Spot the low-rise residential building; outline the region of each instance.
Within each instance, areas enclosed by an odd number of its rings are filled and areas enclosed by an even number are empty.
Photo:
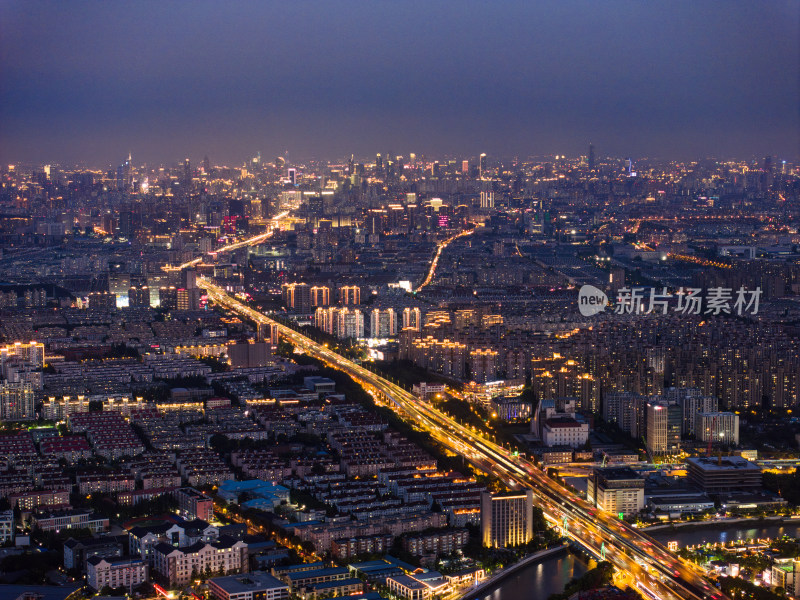
[[[65,569],[75,569],[81,572],[85,572],[87,559],[96,556],[109,558],[121,557],[123,554],[123,546],[121,542],[113,537],[102,537],[98,538],[92,538],[80,539],[70,538],[63,543],[63,561]]]
[[[447,555],[463,548],[467,543],[469,539],[469,531],[466,529],[446,529],[430,532],[410,535],[403,538],[403,546],[406,551],[415,556],[426,555]]]
[[[98,591],[107,586],[114,588],[120,587],[131,588],[149,581],[148,565],[141,558],[105,558],[97,556],[93,556],[86,561],[87,567],[87,584]]]
[[[175,493],[175,497],[178,502],[178,506],[181,513],[186,517],[192,519],[201,519],[209,522],[213,516],[213,499],[209,496],[193,488],[187,487],[178,489]]]
[[[212,572],[233,573],[248,572],[248,565],[247,543],[229,538],[221,538],[211,542],[197,542],[189,546],[177,547],[160,541],[153,549],[153,563],[154,569],[165,583],[171,586],[184,585],[200,574],[208,570]]]

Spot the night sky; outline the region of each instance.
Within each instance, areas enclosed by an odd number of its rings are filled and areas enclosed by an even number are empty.
[[[131,150],[136,164],[172,163],[186,156],[197,162],[207,153],[214,164],[240,164],[259,150],[267,161],[286,152],[291,159],[397,154],[526,156],[550,153],[585,154],[591,141],[600,155],[677,158],[728,157],[751,158],[770,154],[793,161],[799,156],[800,4],[797,0],[710,1],[528,0],[501,2],[376,1],[282,2],[68,1],[0,1],[0,162],[118,164]]]

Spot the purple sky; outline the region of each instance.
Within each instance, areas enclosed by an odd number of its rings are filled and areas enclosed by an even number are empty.
[[[798,158],[800,133],[800,3],[795,0],[553,1],[462,2],[430,1],[289,2],[75,1],[0,0],[0,162],[116,164],[131,150],[136,163],[172,163],[185,156],[198,160],[208,153],[213,163],[238,164],[259,150],[267,160],[288,150],[290,157],[336,158],[353,153],[365,156],[381,153],[525,156],[544,153],[585,154],[590,140],[601,155],[695,158],[709,156]]]

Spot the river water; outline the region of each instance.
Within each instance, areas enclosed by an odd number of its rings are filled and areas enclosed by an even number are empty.
[[[759,524],[755,526],[749,526],[745,523],[738,523],[732,524],[727,527],[700,527],[692,526],[670,530],[666,529],[652,532],[651,537],[665,544],[670,541],[677,541],[680,548],[692,545],[720,542],[725,543],[742,539],[776,538],[785,535],[796,538],[800,536],[800,522],[793,521],[771,524]]]
[[[464,600],[546,600],[552,593],[561,593],[570,580],[585,573],[587,569],[587,565],[569,553],[564,553],[531,565],[499,583],[497,587],[476,598],[467,595]],[[710,542],[727,542],[740,539],[774,538],[786,535],[793,537],[800,537],[800,522],[787,522],[749,527],[744,523],[731,524],[728,528],[692,527],[655,531],[649,534],[655,539],[665,544],[670,541],[677,541],[680,547]]]
[[[501,581],[496,588],[479,596],[477,600],[547,600],[552,593],[561,593],[566,585],[572,579],[580,576],[587,571],[586,565],[571,554],[565,553],[553,557],[549,557],[538,563],[529,566]],[[466,596],[464,600],[476,600],[471,596]]]

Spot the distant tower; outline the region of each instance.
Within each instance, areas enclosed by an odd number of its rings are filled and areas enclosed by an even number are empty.
[[[183,165],[183,185],[187,190],[191,185],[191,169],[190,162],[189,158],[186,158]]]
[[[289,168],[287,172],[289,180],[294,187],[296,184],[296,169],[294,168]]]
[[[627,173],[628,177],[633,177],[637,174],[633,171],[633,164],[632,157],[631,159],[630,157],[626,159]]]
[[[122,187],[126,193],[130,192],[132,188],[133,179],[132,164],[132,157],[130,151],[128,156],[123,166],[124,167],[123,172],[124,181]]]
[[[487,156],[485,153],[481,153],[479,161],[479,177],[482,178],[484,177],[487,171]]]
[[[210,163],[208,155],[204,156],[203,165],[203,169],[205,174],[208,175],[210,172]]]
[[[382,156],[379,152],[376,156],[376,171],[382,171],[383,167],[383,161]]]
[[[593,144],[589,143],[588,162],[588,166],[589,170],[594,170],[595,166],[595,150]]]

